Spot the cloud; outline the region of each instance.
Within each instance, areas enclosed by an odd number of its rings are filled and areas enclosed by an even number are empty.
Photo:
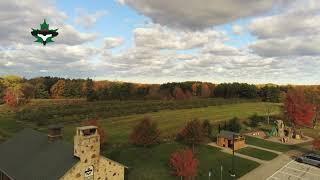
[[[284,2],[288,0],[223,0],[225,1],[217,0],[189,0],[186,4],[186,0],[174,0],[176,1],[168,0],[155,1],[145,0],[118,0],[119,4],[127,5],[133,8],[140,13],[152,19],[154,23],[158,23],[167,26],[182,29],[201,29],[213,26],[214,25],[224,24],[238,19],[248,17],[267,12],[276,6],[281,6],[283,1]]]
[[[72,76],[79,77],[79,74],[89,74],[93,59],[101,50],[89,46],[88,43],[96,39],[97,34],[93,33],[84,33],[79,31],[75,28],[65,22],[67,18],[66,14],[55,7],[54,3],[40,0],[27,0],[23,1],[0,1],[0,18],[1,22],[0,27],[0,75],[11,74],[18,74],[23,76],[32,77],[42,75],[47,71],[50,75],[61,76]],[[55,43],[48,44],[44,46],[38,43],[34,43],[34,38],[30,33],[32,28],[38,28],[43,21],[45,18],[51,29],[59,28],[59,35],[53,39]]]
[[[320,14],[319,16],[320,6],[316,0],[308,0],[304,1],[293,1],[293,2],[286,11],[279,14],[256,18],[252,22],[249,26],[250,31],[259,39],[250,45],[250,48],[256,53],[263,56],[273,57],[280,56],[320,56],[320,50],[319,46],[320,40]]]
[[[136,28],[134,31],[135,42],[136,46],[143,47],[158,49],[184,50],[202,47],[211,41],[215,41],[224,39],[225,35],[224,33],[212,30],[200,31],[196,31],[192,32],[186,31],[187,32],[174,30],[158,25],[151,25],[150,27],[140,28]]]
[[[209,31],[197,32],[201,39],[208,39],[196,46],[198,51],[191,53],[184,47],[193,47],[192,43],[186,45],[185,40],[194,36],[193,32],[184,38],[183,32],[156,26],[140,28],[135,28],[135,43],[131,48],[115,53],[108,53],[101,57],[101,62],[95,66],[95,74],[102,79],[120,79],[130,81],[149,82],[150,83],[159,82],[197,80],[216,82],[231,82],[268,83],[270,82],[283,84],[290,83],[312,84],[320,82],[316,77],[319,73],[317,67],[320,63],[320,57],[299,56],[295,57],[262,57],[245,49],[239,49],[223,44],[226,39],[225,34],[213,31],[209,33]],[[165,39],[166,43],[160,40]],[[214,34],[219,36],[212,36]]]
[[[320,37],[319,35],[317,36],[313,36],[295,37],[291,37],[280,39],[281,38],[277,39],[277,38],[273,39],[259,40],[251,45],[250,46],[254,51],[260,55],[265,56],[271,57],[276,56],[319,56],[320,54]]]
[[[54,4],[45,1],[39,0],[26,0],[24,1],[0,1],[0,16],[1,20],[0,27],[0,46],[6,46],[15,45],[19,43],[28,44],[33,44],[34,38],[30,33],[32,28],[39,28],[44,19],[46,19],[51,28],[59,28],[59,35],[54,40],[58,43],[74,45],[85,43],[93,40],[98,36],[93,33],[83,33],[78,31],[72,26],[65,23],[67,16],[65,13],[57,9]]]
[[[43,70],[54,73],[58,76],[63,76],[67,74],[72,75],[79,77],[79,73],[83,71],[89,71],[92,63],[91,62],[95,56],[100,51],[96,48],[82,45],[72,46],[61,44],[56,44],[53,46],[47,45],[49,46],[44,47],[41,45],[23,45],[21,44],[13,49],[0,50],[0,64],[5,64],[5,66],[0,66],[0,75],[9,74],[19,74],[25,76],[32,77],[37,76],[39,72],[44,72]],[[10,64],[10,67],[7,66]]]
[[[123,38],[115,37],[108,37],[104,38],[104,47],[102,48],[107,49],[111,49],[122,45],[124,42]]]
[[[104,10],[96,11],[95,13],[91,14],[89,14],[86,10],[82,9],[76,9],[76,14],[77,14],[75,19],[75,23],[84,26],[85,28],[89,28],[95,25],[98,20],[104,16],[108,14],[108,11]]]
[[[238,35],[242,34],[242,33],[244,29],[242,26],[238,25],[233,25],[232,28],[233,33],[237,34]]]

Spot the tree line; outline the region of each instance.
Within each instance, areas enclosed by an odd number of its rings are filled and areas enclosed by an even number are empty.
[[[86,98],[90,101],[107,100],[184,100],[196,97],[205,98],[213,98],[217,97],[228,98],[247,98],[251,99],[258,98],[263,101],[276,102],[280,102],[282,98],[290,86],[267,85],[259,86],[253,84],[241,83],[227,83],[215,84],[208,82],[191,81],[183,82],[173,82],[161,84],[147,84],[111,81],[94,81],[91,79],[74,79],[54,77],[40,77],[28,79],[12,75],[0,77],[0,103],[7,103],[13,105],[21,103],[28,99],[53,99],[76,98]]]

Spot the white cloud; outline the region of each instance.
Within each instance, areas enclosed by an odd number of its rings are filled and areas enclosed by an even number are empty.
[[[174,30],[158,25],[152,25],[149,27],[141,28],[137,28],[134,30],[135,42],[136,46],[152,48],[159,49],[183,50],[184,50],[202,47],[203,46],[211,41],[220,41],[225,38],[225,34],[217,31],[211,30],[201,31],[203,32],[197,31],[192,32],[186,31],[187,32]]]
[[[84,26],[85,28],[89,28],[95,25],[98,20],[104,16],[108,14],[108,11],[104,10],[96,11],[95,13],[89,14],[86,10],[82,9],[76,9],[76,10],[77,17],[75,19],[75,23]]]
[[[250,29],[253,34],[257,36],[258,40],[250,45],[253,50],[260,55],[270,57],[275,56],[320,56],[320,49],[319,45],[320,41],[320,14],[319,16],[320,6],[316,0],[307,0],[305,1],[293,1],[293,2],[286,11],[279,14],[254,19],[250,25]]]
[[[233,33],[238,34],[236,35],[240,35],[244,30],[243,26],[237,25],[233,25],[232,27]]]
[[[182,29],[201,29],[213,26],[214,25],[223,24],[242,18],[248,17],[267,12],[276,6],[280,6],[284,2],[289,0],[225,0],[187,0],[187,4],[185,0],[163,0],[159,1],[141,0],[117,0],[121,4],[130,6],[140,13],[151,18],[154,23]]]
[[[108,37],[104,38],[104,44],[103,48],[106,49],[111,49],[122,45],[124,42],[123,38],[117,37]]]

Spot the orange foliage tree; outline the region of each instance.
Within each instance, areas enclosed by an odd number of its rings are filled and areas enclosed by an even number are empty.
[[[130,142],[133,144],[146,147],[149,146],[160,143],[161,139],[160,136],[160,132],[158,128],[156,123],[150,120],[150,118],[145,117],[135,126],[130,136]]]
[[[210,97],[211,94],[210,89],[208,85],[209,84],[203,83],[201,86],[201,96],[206,98]]]
[[[183,177],[187,179],[191,179],[196,176],[197,172],[198,164],[199,164],[198,160],[194,157],[193,152],[189,149],[181,149],[183,150],[179,150],[171,154],[169,163],[171,168],[174,175],[179,176],[180,176],[182,180],[182,176]]]
[[[313,121],[313,119],[315,115],[315,109],[314,105],[311,104],[306,101],[305,98],[303,89],[297,89],[290,89],[287,94],[286,96],[284,105],[286,114],[289,119],[293,124],[294,125],[298,125],[303,126],[312,127]]]
[[[106,142],[106,134],[104,130],[98,122],[97,119],[87,119],[89,120],[84,120],[82,123],[82,125],[87,126],[97,126],[98,128],[98,133],[100,137],[100,143],[103,144]]]
[[[63,97],[65,88],[65,81],[63,80],[59,80],[51,87],[50,91],[53,98],[59,98]]]

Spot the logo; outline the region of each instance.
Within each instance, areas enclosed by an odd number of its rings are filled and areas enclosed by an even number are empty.
[[[38,29],[33,29],[32,27],[32,33],[31,31],[32,36],[33,36],[38,39],[37,40],[33,42],[38,42],[43,44],[44,45],[48,44],[46,43],[55,42],[52,39],[57,36],[58,36],[58,29],[50,30],[49,28],[49,24],[46,23],[46,21],[45,19],[41,25],[40,23],[40,30]]]

